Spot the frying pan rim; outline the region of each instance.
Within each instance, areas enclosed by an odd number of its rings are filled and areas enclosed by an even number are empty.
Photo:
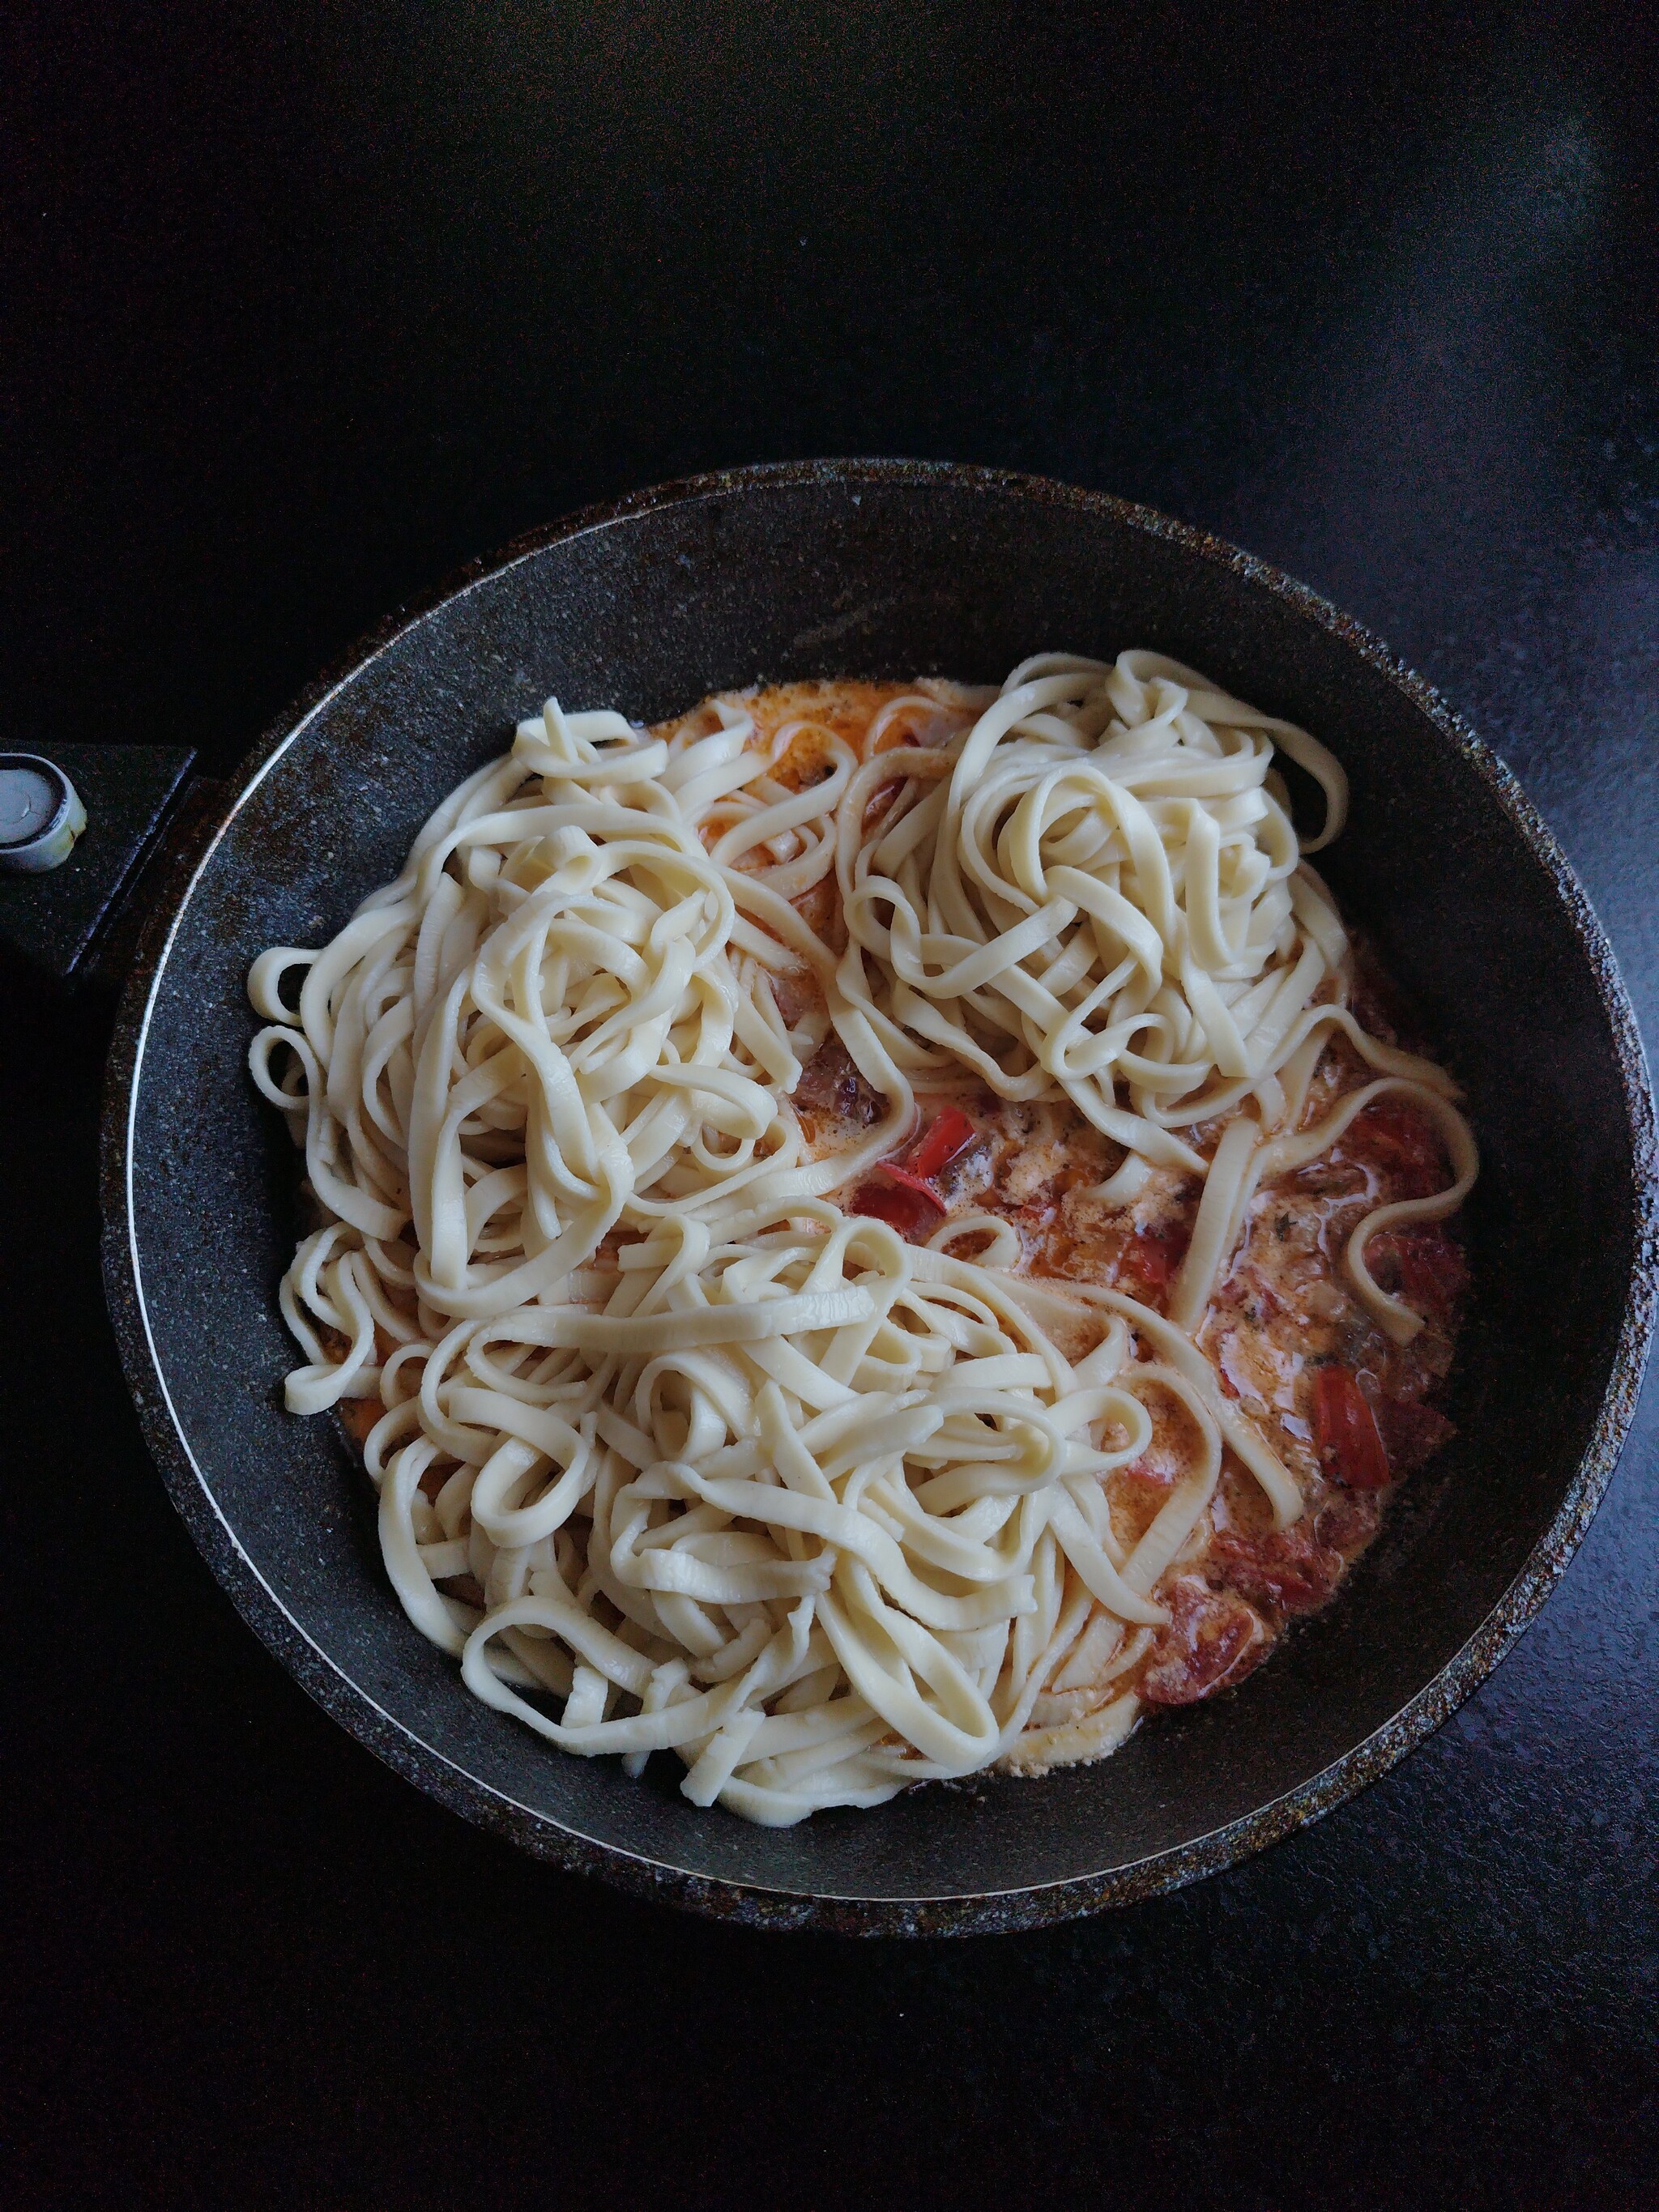
[[[106,1079],[100,1151],[105,1279],[123,1365],[147,1441],[176,1506],[215,1577],[269,1650],[334,1720],[428,1796],[544,1859],[628,1891],[746,1924],[863,1934],[980,1933],[1036,1927],[1164,1893],[1237,1863],[1334,1808],[1399,1762],[1455,1710],[1510,1649],[1562,1575],[1604,1495],[1633,1415],[1655,1320],[1659,1218],[1653,1102],[1637,1021],[1607,936],[1555,838],[1510,771],[1456,711],[1368,629],[1306,586],[1215,536],[1134,502],[1023,472],[947,462],[856,459],[762,464],[674,480],[577,511],[473,562],[376,625],[272,722],[239,765],[200,850],[150,916],[118,1011]],[[1405,696],[1481,781],[1550,883],[1591,973],[1619,1075],[1631,1148],[1629,1295],[1602,1401],[1587,1448],[1553,1516],[1511,1582],[1458,1650],[1391,1718],[1296,1787],[1205,1834],[1109,1870],[998,1891],[876,1898],[793,1890],[675,1867],[568,1827],[469,1772],[375,1701],[291,1613],[242,1547],[177,1418],[145,1304],[135,1198],[137,1114],[148,1031],[174,942],[201,878],[240,810],[317,713],[425,617],[550,547],[676,506],[780,489],[866,483],[963,489],[1079,508],[1171,544],[1260,587],[1334,637]]]

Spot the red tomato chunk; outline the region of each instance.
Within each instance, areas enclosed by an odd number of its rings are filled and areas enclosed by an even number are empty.
[[[1267,1654],[1268,1640],[1265,1624],[1249,1604],[1230,1590],[1214,1591],[1199,1577],[1177,1577],[1166,1595],[1172,1618],[1153,1643],[1149,1664],[1139,1684],[1140,1697],[1151,1705],[1180,1705],[1197,1702],[1243,1678]]]
[[[1419,1108],[1387,1094],[1362,1111],[1355,1119],[1348,1136],[1348,1148],[1356,1154],[1369,1153],[1389,1176],[1401,1198],[1427,1197],[1443,1188],[1449,1179],[1445,1152],[1438,1127]]]
[[[1404,1477],[1425,1465],[1456,1432],[1454,1425],[1433,1407],[1408,1396],[1385,1398],[1376,1412],[1377,1424],[1395,1477]]]
[[[1183,1261],[1190,1237],[1190,1231],[1183,1226],[1159,1231],[1137,1231],[1124,1250],[1121,1264],[1144,1295],[1144,1302],[1160,1307]]]
[[[1432,1225],[1395,1232],[1393,1239],[1399,1262],[1401,1291],[1405,1299],[1431,1320],[1443,1320],[1468,1286],[1468,1267],[1462,1250],[1442,1228]]]
[[[1289,1528],[1252,1538],[1227,1533],[1216,1538],[1210,1555],[1213,1571],[1242,1595],[1291,1614],[1312,1611],[1322,1606],[1332,1594],[1345,1568],[1341,1551],[1321,1541],[1306,1517]]]
[[[941,1200],[927,1187],[908,1176],[889,1180],[872,1176],[862,1181],[853,1194],[851,1209],[854,1214],[881,1219],[910,1242],[925,1241],[945,1217],[946,1210]]]
[[[1315,1437],[1319,1456],[1328,1475],[1356,1490],[1374,1490],[1387,1486],[1394,1478],[1375,1416],[1352,1370],[1333,1364],[1319,1369],[1315,1381]]]
[[[950,1209],[931,1181],[957,1160],[976,1141],[979,1131],[962,1109],[948,1104],[939,1111],[919,1138],[899,1157],[878,1163],[875,1173],[860,1184],[853,1197],[853,1211],[884,1220],[910,1242],[924,1240],[945,1218]]]
[[[904,1163],[908,1173],[924,1181],[933,1178],[956,1160],[975,1142],[978,1132],[966,1114],[955,1106],[946,1105],[933,1118]]]

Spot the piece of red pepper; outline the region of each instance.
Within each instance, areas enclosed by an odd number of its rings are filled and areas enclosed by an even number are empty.
[[[885,1180],[872,1176],[864,1180],[854,1191],[852,1200],[853,1213],[881,1219],[910,1242],[924,1239],[945,1216],[947,1210],[937,1193],[902,1170],[884,1168]]]
[[[902,1156],[877,1163],[877,1173],[861,1182],[853,1195],[853,1212],[882,1219],[911,1242],[923,1238],[945,1219],[950,1209],[930,1180],[958,1158],[975,1142],[978,1132],[969,1117],[956,1106],[943,1107]]]
[[[1189,1240],[1188,1233],[1179,1226],[1162,1231],[1138,1229],[1122,1256],[1139,1285],[1153,1298],[1162,1299],[1180,1271]]]
[[[969,1117],[955,1105],[945,1105],[936,1114],[903,1164],[908,1174],[924,1182],[931,1179],[959,1158],[975,1140],[977,1132]]]
[[[1387,1486],[1394,1478],[1373,1410],[1359,1388],[1354,1374],[1346,1367],[1332,1364],[1319,1368],[1315,1379],[1315,1433],[1319,1456],[1328,1474],[1355,1490],[1375,1490]]]
[[[1401,1286],[1406,1300],[1431,1316],[1448,1311],[1468,1285],[1467,1262],[1460,1248],[1443,1230],[1431,1226],[1396,1234],[1395,1243],[1401,1270]]]
[[[1447,1176],[1443,1144],[1437,1127],[1427,1115],[1407,1101],[1385,1095],[1362,1111],[1352,1127],[1348,1139],[1349,1149],[1358,1156],[1369,1152],[1382,1167],[1402,1197],[1427,1196],[1442,1188]]]

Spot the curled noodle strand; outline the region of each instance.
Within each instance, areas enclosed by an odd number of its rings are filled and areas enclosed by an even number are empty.
[[[281,1309],[305,1356],[285,1384],[295,1413],[374,1401],[364,1449],[388,1576],[408,1615],[482,1700],[574,1753],[678,1757],[687,1797],[778,1826],[831,1805],[874,1806],[916,1782],[1104,1755],[1135,1725],[1137,1666],[1170,1620],[1169,1581],[1202,1545],[1227,1454],[1255,1480],[1279,1530],[1304,1511],[1299,1480],[1222,1383],[1195,1340],[1262,1182],[1319,1158],[1374,1099],[1405,1098],[1434,1121],[1453,1166],[1445,1191],[1371,1209],[1348,1236],[1345,1265],[1363,1307],[1397,1344],[1423,1324],[1366,1267],[1376,1231],[1444,1218],[1468,1194],[1479,1162],[1449,1077],[1364,1032],[1348,1007],[1347,934],[1308,857],[1341,830],[1348,787],[1326,747],[1168,658],[1133,650],[1110,662],[1040,654],[976,700],[925,683],[882,702],[860,744],[808,711],[763,734],[745,699],[723,697],[663,735],[551,701],[429,817],[402,868],[319,951],[274,946],[251,971],[252,1080],[295,1134],[319,1218],[283,1279]],[[912,1135],[921,1092],[973,1079],[1008,1102],[1068,1102],[1124,1154],[1095,1194],[1127,1207],[1161,1168],[1204,1184],[1168,1315],[1107,1287],[1033,1279],[1004,1215],[958,1210],[919,1243],[830,1200]],[[847,1145],[817,1157],[791,1097],[830,1042],[881,1105]],[[1156,1443],[1178,1462],[1158,1510],[1131,1529],[1109,1486]],[[1340,1037],[1373,1073],[1304,1128],[1320,1054]],[[1322,793],[1319,835],[1300,838],[1277,759],[1282,752]],[[808,924],[831,896],[845,938]]]

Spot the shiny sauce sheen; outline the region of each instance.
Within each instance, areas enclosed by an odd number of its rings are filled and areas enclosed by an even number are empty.
[[[1454,1226],[1441,1224],[1375,1235],[1367,1258],[1378,1283],[1419,1311],[1426,1325],[1408,1346],[1397,1346],[1376,1326],[1347,1284],[1340,1255],[1354,1224],[1377,1206],[1440,1190],[1451,1177],[1440,1133],[1425,1114],[1385,1097],[1362,1112],[1320,1159],[1261,1188],[1228,1271],[1194,1335],[1226,1392],[1268,1437],[1302,1487],[1305,1510],[1292,1526],[1279,1530],[1258,1485],[1229,1451],[1209,1511],[1155,1592],[1171,1616],[1111,1690],[1135,1689],[1147,1706],[1189,1705],[1237,1683],[1255,1668],[1293,1620],[1325,1605],[1376,1534],[1392,1497],[1455,1432],[1438,1403],[1468,1302],[1468,1267]],[[848,1212],[872,1212],[914,1241],[925,1242],[954,1218],[981,1212],[1010,1224],[1020,1242],[1019,1271],[1062,1289],[1068,1281],[1115,1288],[1162,1313],[1182,1267],[1202,1190],[1196,1176],[1156,1170],[1131,1203],[1112,1203],[1100,1191],[1125,1155],[1066,1100],[1011,1103],[966,1078],[919,1097],[920,1126],[884,1168],[831,1194]],[[913,702],[880,727],[878,743],[939,743],[965,726],[983,696],[952,685],[821,683],[725,696],[755,716],[757,746],[797,718],[842,737],[863,753],[870,725],[896,700]],[[886,1110],[833,1035],[805,1067],[792,1101],[813,1153],[828,1157],[860,1138]],[[1106,1478],[1115,1528],[1127,1546],[1150,1524],[1182,1472],[1179,1412],[1173,1406],[1140,1460]],[[1363,1026],[1386,1041],[1415,1046],[1409,1011],[1372,955],[1358,951],[1350,1000]],[[1310,1127],[1371,1074],[1340,1037],[1324,1054],[1300,1123]],[[836,951],[844,944],[833,874],[796,904],[816,933]],[[811,727],[799,731],[773,774],[792,788],[823,772]],[[1222,1118],[1182,1133],[1207,1158],[1226,1127]],[[878,819],[884,797],[878,788],[867,820]]]

